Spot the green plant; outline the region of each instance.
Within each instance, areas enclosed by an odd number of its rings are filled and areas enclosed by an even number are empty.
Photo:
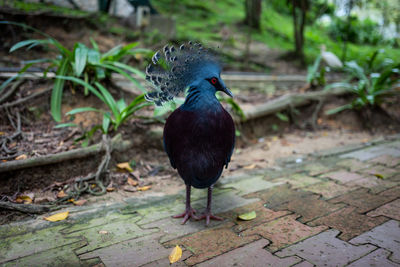
[[[324,86],[326,82],[325,79],[325,75],[326,69],[325,67],[321,68],[320,69],[321,55],[319,55],[315,60],[313,64],[314,65],[309,65],[307,71],[307,83],[311,85],[315,85]]]
[[[384,101],[386,97],[390,96],[396,93],[393,85],[400,81],[400,63],[396,63],[385,67],[380,73],[368,73],[354,61],[345,63],[344,70],[349,74],[349,78],[346,82],[334,83],[325,87],[326,90],[339,87],[346,88],[357,97],[351,102],[347,104],[327,111],[328,115],[337,113],[347,109],[362,109],[360,108],[379,106]]]
[[[116,72],[133,82],[142,92],[146,92],[144,88],[130,73],[135,74],[141,78],[145,77],[144,73],[122,62],[122,58],[126,56],[134,56],[139,53],[149,53],[148,49],[138,49],[132,50],[139,44],[135,42],[124,46],[118,45],[104,53],[101,53],[96,42],[91,38],[92,48],[89,48],[85,45],[81,43],[76,43],[71,51],[51,36],[36,29],[21,23],[2,21],[1,24],[9,24],[14,25],[31,30],[47,38],[45,39],[37,39],[25,40],[17,43],[10,48],[10,53],[24,47],[30,49],[38,45],[47,45],[55,48],[59,55],[54,59],[45,58],[27,61],[25,66],[19,72],[18,77],[34,64],[43,63],[49,63],[49,65],[44,71],[44,77],[46,77],[48,72],[51,68],[56,68],[56,76],[52,92],[51,101],[51,114],[58,123],[61,119],[61,107],[64,83],[66,80],[59,77],[65,76],[78,78],[83,77],[85,82],[83,85],[85,94],[89,94],[88,85],[110,77],[111,73]]]
[[[101,130],[104,134],[108,134],[111,126],[111,130],[117,131],[120,125],[130,117],[134,116],[135,112],[147,106],[151,105],[151,103],[145,101],[144,94],[138,96],[128,105],[126,105],[125,100],[121,98],[117,101],[115,100],[105,87],[98,82],[94,83],[96,87],[93,86],[78,78],[65,76],[56,76],[61,80],[68,80],[83,86],[87,86],[88,90],[96,96],[103,102],[104,102],[109,109],[106,111],[91,107],[83,107],[74,109],[66,113],[66,115],[72,115],[83,112],[90,112],[88,111],[97,112],[103,114],[103,120],[101,126],[97,125],[93,127],[91,131],[88,132],[91,138],[95,130]],[[57,127],[71,126],[75,126],[69,123],[67,124],[61,124]]]

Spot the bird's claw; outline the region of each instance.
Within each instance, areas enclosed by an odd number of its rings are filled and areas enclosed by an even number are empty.
[[[197,220],[207,219],[206,220],[206,225],[208,226],[210,222],[210,220],[216,220],[221,221],[224,219],[221,217],[219,217],[211,214],[211,212],[207,212],[207,210],[205,213],[196,219]]]
[[[186,209],[185,212],[182,213],[171,217],[176,218],[183,218],[182,225],[186,223],[190,218],[197,220],[200,218],[195,215],[196,212],[197,211],[192,208],[188,208],[190,209]]]

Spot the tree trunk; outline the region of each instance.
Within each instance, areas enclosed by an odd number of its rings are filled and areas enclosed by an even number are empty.
[[[245,8],[246,16],[244,22],[244,24],[248,26],[253,29],[260,30],[261,24],[260,25],[261,11],[261,0],[246,0],[245,3]]]
[[[294,30],[295,48],[295,56],[300,59],[303,64],[304,64],[305,60],[304,55],[304,32],[306,21],[306,16],[308,8],[308,0],[300,0],[300,2],[297,1],[299,0],[291,0],[292,7],[293,25]],[[298,8],[300,13],[299,15],[298,13]]]

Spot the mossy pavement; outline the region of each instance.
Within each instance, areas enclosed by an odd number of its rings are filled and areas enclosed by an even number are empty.
[[[386,266],[400,266],[400,135],[373,142],[318,152],[303,158],[301,162],[287,158],[273,169],[248,170],[240,175],[222,178],[215,187],[213,212],[225,219],[221,221],[212,221],[209,227],[205,227],[204,221],[190,221],[185,225],[180,225],[180,221],[169,217],[184,208],[184,194],[142,198],[131,198],[119,203],[108,203],[95,206],[66,208],[71,212],[67,220],[53,223],[44,221],[42,216],[31,220],[0,226],[0,266],[169,266],[168,256],[175,245],[183,247],[183,256],[174,266]],[[205,207],[205,191],[196,191],[192,198],[194,208],[201,210]],[[239,221],[236,215],[254,210],[257,216],[253,221]]]

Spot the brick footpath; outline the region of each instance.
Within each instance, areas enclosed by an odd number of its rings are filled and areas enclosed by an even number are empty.
[[[181,260],[172,266],[382,266],[400,266],[400,137],[387,140],[371,144],[325,151],[311,155],[301,164],[282,165],[274,169],[250,171],[240,175],[222,178],[215,188],[213,211],[225,219],[221,222],[212,221],[209,227],[204,227],[204,221],[198,222],[191,221],[184,225],[169,216],[184,210],[184,194],[143,199],[128,198],[122,203],[113,203],[98,206],[69,208],[70,216],[66,221],[55,223],[43,221],[42,216],[28,221],[0,226],[0,266],[169,266],[168,255],[175,245],[181,246],[184,251]],[[192,199],[194,208],[204,209],[206,191],[194,190]],[[258,217],[250,221],[238,221],[236,215],[255,210]]]

